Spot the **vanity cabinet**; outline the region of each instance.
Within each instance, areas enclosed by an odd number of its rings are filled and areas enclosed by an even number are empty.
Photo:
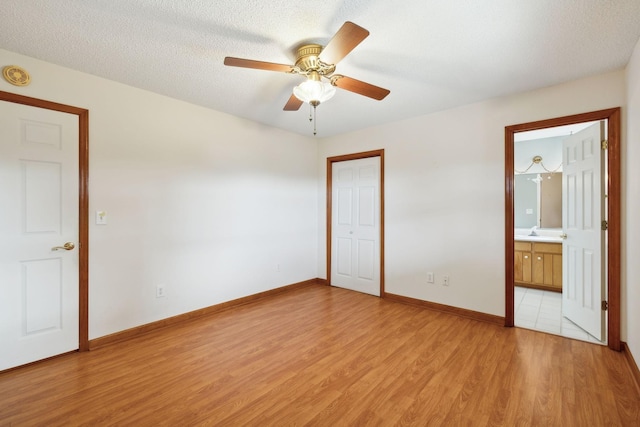
[[[520,286],[562,292],[562,243],[556,243],[515,241],[514,250],[514,274],[515,284]]]

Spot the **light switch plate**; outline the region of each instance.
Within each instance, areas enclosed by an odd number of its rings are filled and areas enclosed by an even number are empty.
[[[99,210],[97,211],[96,212],[96,224],[99,225],[106,225],[107,223],[107,213],[108,212]]]

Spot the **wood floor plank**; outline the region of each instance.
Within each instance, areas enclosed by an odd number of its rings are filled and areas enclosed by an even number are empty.
[[[640,425],[640,398],[623,356],[605,347],[522,329],[506,328],[336,288],[318,285],[294,290],[172,326],[85,353],[73,353],[0,374],[0,426],[166,426],[185,425],[266,426],[303,425],[320,426],[457,425],[507,426],[552,425],[572,426],[595,425],[620,426]]]

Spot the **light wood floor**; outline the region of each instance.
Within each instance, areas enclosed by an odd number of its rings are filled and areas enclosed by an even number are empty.
[[[640,395],[632,380],[623,355],[605,347],[518,328],[506,328],[418,308],[336,288],[313,285],[85,353],[74,353],[0,374],[0,426],[58,425],[179,426],[219,425],[224,426],[314,425],[321,426],[429,425],[580,426],[640,426]]]

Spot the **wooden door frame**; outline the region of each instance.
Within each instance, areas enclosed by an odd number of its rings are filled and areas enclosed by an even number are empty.
[[[79,126],[78,138],[79,156],[79,225],[79,306],[79,341],[78,345],[79,351],[89,351],[88,325],[88,252],[89,248],[88,231],[89,208],[88,189],[89,162],[88,149],[89,110],[85,109],[7,92],[0,91],[0,101],[4,101],[66,113],[77,115]]]
[[[608,303],[607,320],[607,337],[608,347],[617,351],[621,350],[620,326],[621,320],[621,263],[620,259],[621,239],[621,177],[620,166],[621,108],[609,109],[514,125],[505,127],[505,257],[506,261],[505,272],[505,326],[514,327],[514,172],[514,153],[515,133],[592,121],[607,120],[607,138],[608,142],[607,157],[607,172],[606,183],[608,228],[607,235],[607,299]]]
[[[332,266],[331,259],[332,254],[331,250],[332,232],[332,186],[333,164],[339,162],[376,157],[380,157],[380,183],[379,187],[380,199],[379,213],[380,223],[379,237],[380,241],[379,254],[380,252],[380,278],[380,298],[385,297],[384,274],[384,211],[384,149],[370,151],[337,156],[327,158],[327,165],[326,220],[326,266],[327,284],[331,286],[331,270]]]

